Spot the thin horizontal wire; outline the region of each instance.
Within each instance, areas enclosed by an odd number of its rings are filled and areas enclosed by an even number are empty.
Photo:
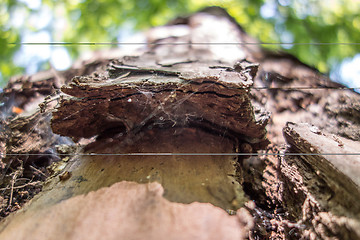
[[[136,42],[21,42],[17,43],[7,43],[10,45],[85,45],[89,46],[94,45],[360,45],[360,42],[323,42],[305,43],[297,42],[293,43],[273,42],[274,43],[268,42],[264,42],[260,43],[256,42],[191,42],[163,43],[158,43]]]
[[[325,155],[332,156],[336,155],[349,156],[360,155],[360,151],[359,153],[85,153],[63,154],[50,154],[46,153],[40,154],[28,154],[24,153],[14,154],[5,154],[8,156],[51,156],[55,155],[60,156],[280,156],[317,156],[322,155],[327,156]]]
[[[254,86],[256,87],[249,87],[249,89],[260,90],[314,90],[323,89],[340,90],[355,90],[360,89],[360,87],[328,87],[324,86],[318,87],[258,87]],[[246,89],[245,87],[244,89]]]

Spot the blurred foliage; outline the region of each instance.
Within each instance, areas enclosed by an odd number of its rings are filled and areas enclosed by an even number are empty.
[[[360,42],[360,0],[330,0],[326,1],[310,0],[169,0],[67,0],[60,1],[52,0],[18,0],[0,0],[0,70],[0,85],[6,81],[12,75],[21,72],[22,68],[14,64],[14,55],[21,45],[11,43],[18,43],[24,41],[23,35],[25,31],[32,32],[49,31],[51,42],[118,42],[125,29],[141,30],[149,27],[164,24],[176,16],[183,15],[196,11],[204,7],[214,5],[224,7],[239,23],[248,33],[264,42],[291,42],[312,43],[325,42],[329,43],[338,42]],[[340,63],[342,59],[353,56],[360,51],[360,45],[288,45],[285,50],[293,54],[306,63],[314,66],[323,72],[328,72],[330,68]],[[51,21],[40,28],[30,20],[36,15],[40,15],[45,6],[51,13]],[[66,47],[74,59],[79,53],[90,46],[70,45]],[[32,7],[29,2],[39,2],[39,7]]]
[[[13,1],[9,0],[0,2],[0,53],[1,51],[0,58],[0,87],[3,82],[2,80],[7,78],[12,75],[20,73],[23,70],[19,67],[15,66],[13,59],[14,53],[18,50],[19,46],[15,45],[9,45],[13,42],[18,42],[20,37],[18,29],[13,29],[6,23],[9,21],[10,15],[7,11],[14,5]]]

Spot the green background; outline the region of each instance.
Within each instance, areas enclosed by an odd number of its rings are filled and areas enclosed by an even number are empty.
[[[40,8],[33,8],[25,1],[0,0],[0,68],[1,72],[0,81],[2,87],[12,75],[24,73],[24,67],[14,64],[14,57],[21,45],[12,43],[21,43],[24,32],[31,32],[48,31],[52,42],[117,42],[124,28],[134,31],[139,31],[150,27],[164,24],[176,16],[189,14],[207,6],[217,5],[225,8],[239,23],[248,33],[263,42],[286,42],[317,43],[360,42],[360,0],[331,0],[323,1],[301,0],[233,0],[214,1],[194,0],[147,0],[70,0],[60,1],[42,0]],[[360,45],[296,45],[284,50],[293,54],[302,61],[317,68],[322,72],[326,73],[337,68],[343,59],[354,57],[360,50]],[[39,30],[30,19],[40,14],[42,8],[47,8],[51,13],[51,21]],[[68,45],[66,47],[72,59],[76,59],[83,50],[102,48],[99,46],[90,46]],[[49,61],[43,60],[38,62],[38,70],[49,68]],[[61,21],[64,27],[60,29],[56,27]],[[281,46],[271,45],[271,48],[281,49]]]

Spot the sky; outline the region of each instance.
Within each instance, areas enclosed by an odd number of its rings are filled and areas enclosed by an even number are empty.
[[[14,60],[16,65],[25,67],[26,71],[26,74],[32,74],[39,71],[39,63],[45,62],[49,61],[52,67],[57,70],[64,70],[69,69],[73,62],[66,48],[62,46],[55,46],[45,45],[35,46],[23,45],[20,50],[15,56]],[[53,42],[49,32],[45,29],[53,19],[51,10],[41,4],[41,0],[20,0],[23,2],[31,9],[36,10],[40,10],[38,14],[33,14],[30,19],[30,25],[37,29],[44,29],[37,32],[33,32],[29,30],[25,29],[22,35],[21,42]],[[349,87],[360,87],[360,53],[351,58],[344,59],[341,64],[331,70],[330,75],[333,81],[337,81]],[[260,10],[261,15],[265,18],[273,17],[276,12],[273,5],[270,3],[265,3]],[[119,35],[118,42],[125,41],[134,33],[129,28],[125,28]],[[19,17],[11,19],[11,24],[15,26],[21,26],[24,22],[24,18],[20,17],[25,15],[21,13],[21,8],[17,14]],[[282,42],[290,42],[294,41],[291,34],[284,33],[281,37]],[[65,22],[57,21],[55,27],[60,33],[65,27]],[[286,4],[287,0],[281,0]]]
[[[349,87],[360,87],[360,53],[351,58],[347,58],[343,60],[340,64],[333,69],[329,72],[330,78],[334,81],[339,82]],[[260,12],[263,18],[268,19],[276,17],[277,11],[277,7],[274,1],[268,1],[261,7]],[[280,37],[282,42],[293,42],[294,39],[291,33],[285,32]],[[284,6],[290,5],[291,1],[289,0],[279,0],[279,3]],[[283,45],[282,47],[285,49],[289,46]],[[360,0],[353,0],[359,2],[360,4]],[[357,89],[357,92],[360,92],[360,89]],[[303,14],[309,14],[308,12]],[[327,3],[330,4],[332,3]]]

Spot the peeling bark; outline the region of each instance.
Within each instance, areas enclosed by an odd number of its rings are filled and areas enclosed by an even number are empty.
[[[219,133],[226,132],[236,138],[246,139],[249,143],[265,143],[265,126],[267,121],[266,116],[259,120],[255,118],[248,93],[253,81],[250,72],[254,75],[256,65],[251,65],[244,67],[237,71],[238,67],[247,62],[238,63],[235,67],[225,66],[215,66],[213,62],[180,63],[176,65],[176,69],[162,67],[152,68],[144,66],[136,66],[137,62],[127,63],[126,58],[120,61],[123,65],[111,64],[108,70],[109,74],[99,78],[87,77],[75,77],[69,85],[61,89],[72,97],[63,99],[60,103],[60,107],[53,113],[52,127],[55,132],[62,135],[80,138],[81,137],[89,138],[95,135],[100,135],[110,128],[128,132],[135,131],[139,132],[145,127],[155,125],[175,127],[192,126],[197,125]],[[147,65],[156,65],[155,58],[151,58],[146,55],[140,57],[147,59]]]
[[[130,56],[119,56],[114,59],[99,59],[62,73],[40,74],[39,82],[33,77],[31,88],[26,87],[30,78],[13,81],[5,92],[6,114],[11,110],[10,98],[15,99],[17,106],[29,112],[25,105],[52,94],[40,107],[34,115],[4,118],[7,127],[0,146],[7,153],[52,153],[41,158],[43,162],[56,157],[55,163],[45,170],[54,175],[47,180],[42,192],[21,210],[5,219],[0,225],[0,236],[26,236],[29,231],[35,235],[45,231],[48,235],[59,234],[57,226],[66,225],[66,237],[75,239],[101,235],[106,226],[110,237],[129,236],[141,239],[141,232],[151,239],[161,239],[173,232],[180,239],[196,238],[212,239],[209,232],[217,239],[270,239],[360,239],[359,156],[351,153],[358,153],[360,125],[360,95],[331,81],[315,69],[302,63],[291,55],[267,51],[256,45],[212,45],[183,43],[255,42],[220,8],[211,8],[204,12],[174,21],[174,24],[153,29],[147,33],[149,45],[147,50]],[[101,228],[94,228],[99,222],[97,218],[105,215],[114,221]],[[78,147],[58,145],[65,138],[55,134],[71,137]],[[130,221],[129,232],[112,228],[119,222]],[[7,186],[18,172],[7,172]],[[53,132],[45,138],[40,137],[50,127],[49,116]],[[3,159],[3,166],[9,166],[10,155]],[[213,153],[234,153],[229,155],[210,155]],[[50,227],[34,229],[35,224]],[[7,202],[0,199],[0,206],[6,206]],[[328,155],[320,153],[338,153],[344,155]],[[40,84],[48,87],[46,91],[41,90]],[[224,210],[238,217],[227,216]],[[18,133],[28,132],[27,138]],[[112,210],[120,212],[114,217]],[[86,224],[78,220],[77,213]],[[157,156],[148,153],[163,153]],[[52,214],[61,214],[55,219]],[[167,226],[158,230],[158,225]],[[23,97],[28,90],[32,93]],[[60,87],[62,92],[54,91]]]
[[[129,182],[121,182],[88,194],[75,197],[62,202],[50,208],[46,207],[37,211],[35,215],[27,214],[22,218],[20,223],[15,220],[9,224],[5,230],[0,233],[0,237],[4,239],[26,239],[30,236],[34,239],[72,239],[76,240],[83,239],[179,239],[244,239],[251,226],[251,216],[246,212],[239,210],[237,216],[230,216],[220,209],[208,204],[195,203],[185,204],[172,203],[162,198],[163,190],[159,183],[151,183],[146,185]],[[17,231],[19,223],[25,231]],[[66,221],[66,225],[57,225]],[[53,222],[56,215],[57,221]],[[40,221],[44,224],[38,225]]]
[[[301,155],[299,156],[284,156],[282,162],[282,171],[286,181],[290,181],[288,185],[294,187],[284,190],[284,203],[288,208],[290,213],[299,221],[305,224],[310,228],[305,231],[305,236],[325,239],[334,235],[343,236],[344,239],[356,239],[360,238],[360,225],[359,216],[360,205],[358,201],[360,197],[359,184],[359,171],[360,161],[359,156],[353,155]],[[289,153],[303,153],[307,154],[322,153],[335,153],[352,154],[358,152],[360,143],[339,137],[320,130],[313,126],[306,124],[296,124],[288,123],[284,131],[284,136],[291,147]],[[296,206],[302,205],[301,209]]]

